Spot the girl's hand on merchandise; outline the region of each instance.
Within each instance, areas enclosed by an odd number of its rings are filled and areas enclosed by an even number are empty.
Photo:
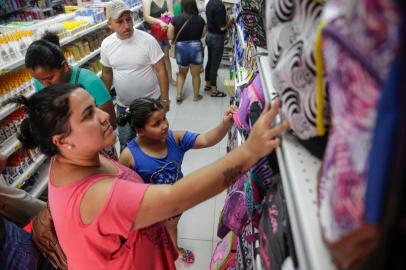
[[[233,114],[237,112],[238,108],[237,106],[233,105],[232,105],[225,111],[223,119],[223,123],[230,126],[230,128],[233,123]]]
[[[247,140],[244,145],[246,147],[250,154],[259,159],[271,153],[274,149],[280,145],[280,139],[276,137],[286,130],[290,126],[286,120],[279,125],[275,127],[271,128],[274,119],[278,113],[280,108],[281,103],[279,99],[277,99],[271,109],[268,103],[258,119],[255,123],[251,131]]]

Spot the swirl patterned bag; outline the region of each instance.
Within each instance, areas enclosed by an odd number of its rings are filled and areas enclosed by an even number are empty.
[[[297,136],[301,139],[309,139],[315,137],[324,135],[328,121],[328,112],[325,110],[317,112],[318,109],[316,96],[317,78],[317,70],[315,52],[315,43],[324,5],[324,1],[316,0],[271,0],[266,2],[266,21],[267,25],[266,32],[270,64],[272,71],[272,80],[274,88],[281,98],[283,104],[282,108],[289,121],[291,127]],[[323,81],[324,76],[322,68],[319,73],[321,83],[319,86],[323,92],[327,87]],[[323,95],[320,103],[325,102],[325,95]],[[319,115],[319,129],[317,126],[317,115]]]

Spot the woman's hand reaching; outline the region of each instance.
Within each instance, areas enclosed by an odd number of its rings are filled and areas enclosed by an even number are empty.
[[[247,140],[242,147],[244,147],[250,155],[257,160],[267,155],[279,146],[281,140],[276,137],[286,130],[290,126],[286,120],[279,125],[275,127],[271,128],[274,119],[278,113],[281,105],[280,100],[277,100],[274,104],[272,108],[267,104],[264,109],[257,121],[255,123],[251,131]]]

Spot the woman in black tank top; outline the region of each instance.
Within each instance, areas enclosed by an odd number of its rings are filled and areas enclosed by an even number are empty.
[[[149,31],[149,24],[160,24],[162,28],[168,28],[168,24],[159,19],[162,16],[166,16],[173,17],[173,5],[172,0],[143,0],[143,8],[144,18],[146,22],[146,27]],[[157,40],[161,47],[165,55],[164,60],[165,60],[165,64],[170,82],[173,86],[177,83],[172,79],[172,72],[171,63],[169,57],[169,42],[166,38],[166,40]]]

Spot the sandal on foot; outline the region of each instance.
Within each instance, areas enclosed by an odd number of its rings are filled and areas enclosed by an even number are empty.
[[[223,92],[216,90],[218,91],[212,92],[210,96],[213,97],[226,97],[227,95]]]
[[[204,91],[211,91],[211,87],[207,86],[205,86],[204,89]]]
[[[203,97],[203,96],[199,94],[200,95],[195,96],[193,99],[194,102],[196,102],[202,99]]]
[[[179,249],[180,257],[181,261],[185,263],[186,264],[193,264],[195,260],[195,258],[193,252],[189,250],[183,249],[185,248],[181,248]]]
[[[183,101],[183,96],[177,96],[176,99],[177,102],[179,103]]]

